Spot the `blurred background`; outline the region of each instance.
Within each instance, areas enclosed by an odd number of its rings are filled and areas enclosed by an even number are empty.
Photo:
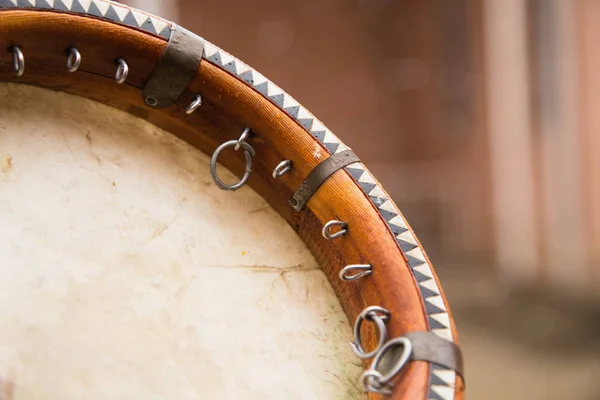
[[[360,156],[396,201],[428,251],[439,274],[456,317],[465,354],[469,399],[551,399],[600,400],[600,107],[600,45],[600,0],[300,0],[131,0],[126,3],[170,19],[203,36],[260,71],[306,106]]]

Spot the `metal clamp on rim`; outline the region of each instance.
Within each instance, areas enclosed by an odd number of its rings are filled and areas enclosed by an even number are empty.
[[[462,352],[459,346],[455,343],[447,340],[439,336],[432,332],[409,332],[403,336],[411,341],[413,349],[411,360],[426,361],[437,365],[447,369],[453,370],[464,379],[464,369]]]
[[[256,155],[254,149],[250,144],[246,142],[250,134],[250,129],[246,128],[238,140],[231,140],[222,144],[216,149],[211,158],[210,165],[210,173],[213,180],[221,189],[231,191],[237,190],[244,186],[249,178],[252,171],[252,157]],[[217,168],[218,157],[222,151],[232,146],[236,152],[242,147],[244,148],[244,154],[246,163],[245,168],[245,173],[240,181],[235,184],[226,184],[218,177]]]
[[[169,41],[160,59],[143,89],[143,94],[146,104],[154,108],[164,108],[173,105],[195,76],[202,59],[204,44],[204,40],[198,36],[183,28],[175,24],[173,24]]]
[[[333,155],[316,166],[308,175],[289,201],[289,203],[295,211],[300,211],[306,204],[322,184],[335,172],[349,165],[361,161],[350,149]]]

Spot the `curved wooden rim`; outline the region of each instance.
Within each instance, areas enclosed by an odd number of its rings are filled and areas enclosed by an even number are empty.
[[[9,2],[0,3],[0,49],[18,45],[25,55],[26,71],[20,78],[14,74],[10,52],[0,53],[0,81],[24,83],[63,91],[108,104],[145,119],[174,134],[208,154],[224,141],[238,138],[244,127],[249,126],[256,135],[251,141],[257,152],[249,184],[277,210],[298,232],[324,269],[351,323],[364,308],[371,305],[381,305],[393,313],[388,325],[389,339],[408,332],[430,330],[447,339],[457,342],[457,335],[448,306],[435,273],[420,244],[387,194],[362,164],[354,164],[336,173],[319,189],[303,211],[294,213],[287,201],[310,171],[333,152],[345,149],[344,145],[305,109],[261,75],[210,43],[205,46],[205,58],[192,82],[174,107],[157,111],[145,105],[141,90],[165,48],[170,26],[169,22],[144,14],[135,14],[138,26],[127,26],[129,7],[102,0],[87,0],[88,10],[26,10],[11,6],[3,9]],[[461,399],[464,391],[463,380],[452,371],[414,360],[405,369],[395,385],[392,399]],[[337,274],[346,264],[371,263],[375,270],[370,277],[351,283],[340,281]],[[332,218],[347,221],[350,234],[328,242],[321,235],[321,227]],[[243,157],[233,152],[224,152],[220,162],[239,176],[244,173]],[[114,59],[125,57],[131,70],[126,83],[120,86],[114,82]],[[67,73],[65,49],[74,45],[82,54],[82,65],[76,73]],[[283,159],[292,159],[295,168],[278,181],[271,178],[272,169]],[[202,94],[205,103],[194,113],[186,116],[184,110],[197,92]],[[372,329],[365,329],[365,342],[373,347],[377,336]]]

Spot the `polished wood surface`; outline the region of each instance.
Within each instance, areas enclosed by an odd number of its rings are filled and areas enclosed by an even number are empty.
[[[29,84],[82,96],[110,105],[147,120],[183,139],[207,154],[211,154],[221,142],[238,138],[245,126],[251,127],[254,134],[249,141],[257,149],[249,184],[277,210],[300,235],[324,269],[351,323],[364,308],[371,305],[379,305],[391,310],[392,316],[388,324],[389,337],[401,336],[404,332],[428,329],[424,306],[412,274],[395,240],[381,216],[362,190],[346,172],[338,171],[320,188],[303,211],[296,213],[286,202],[311,170],[329,156],[323,146],[287,115],[244,83],[206,61],[202,63],[194,80],[175,106],[159,111],[144,105],[141,90],[166,45],[163,39],[112,23],[85,17],[50,12],[4,11],[0,14],[0,48],[8,49],[11,45],[19,45],[25,56],[26,66],[25,74],[18,78],[13,71],[11,53],[7,51],[0,56],[0,81]],[[393,399],[425,399],[428,385],[429,367],[426,362],[412,362],[404,371],[394,390]],[[346,264],[371,263],[375,269],[371,277],[354,282],[342,282],[338,277],[339,270]],[[333,241],[326,241],[321,234],[322,226],[332,218],[348,222],[350,234]],[[240,152],[226,151],[218,161],[240,176],[244,171],[244,159]],[[73,45],[81,52],[82,62],[79,71],[70,74],[65,67],[66,49]],[[122,56],[129,64],[130,71],[126,84],[119,85],[113,80],[116,66],[113,60]],[[294,168],[279,181],[271,177],[272,169],[283,159],[293,160]],[[197,92],[203,96],[204,104],[192,115],[186,115],[184,109]],[[365,323],[364,334],[367,349],[375,345],[376,338],[372,327]],[[463,386],[459,379],[456,399],[462,398]]]

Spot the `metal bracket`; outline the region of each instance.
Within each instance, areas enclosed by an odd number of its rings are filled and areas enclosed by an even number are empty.
[[[164,108],[172,105],[183,92],[194,77],[201,62],[204,46],[204,39],[189,31],[179,26],[174,24],[172,28],[171,35],[168,43],[160,59],[143,89],[143,94],[146,104],[154,108]]]
[[[464,379],[463,360],[462,351],[455,343],[442,338],[431,332],[410,332],[403,335],[412,342],[412,351],[411,360],[415,360],[426,361],[455,371]]]
[[[353,163],[360,162],[359,158],[350,150],[346,150],[336,154],[323,161],[312,170],[297,190],[289,201],[289,203],[295,211],[300,211],[306,204],[316,191],[325,181],[331,175],[338,170],[347,166]]]

